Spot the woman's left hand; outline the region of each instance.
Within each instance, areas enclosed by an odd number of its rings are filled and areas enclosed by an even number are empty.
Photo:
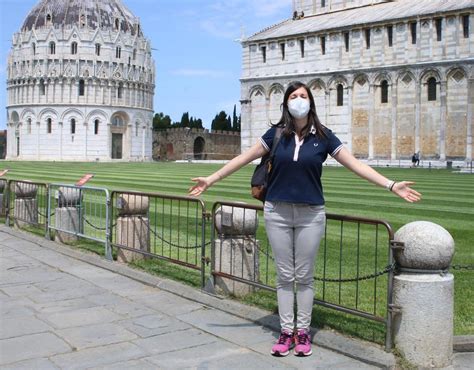
[[[414,185],[414,182],[402,181],[400,182],[396,182],[392,188],[392,192],[408,202],[412,203],[415,202],[419,201],[421,198],[421,194],[410,187],[410,185]]]

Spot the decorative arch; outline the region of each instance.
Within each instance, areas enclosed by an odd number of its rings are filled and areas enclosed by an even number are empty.
[[[428,79],[434,77],[438,83],[441,79],[441,74],[439,71],[439,70],[433,68],[429,68],[431,69],[423,70],[420,76],[420,82],[423,83],[427,83]]]
[[[60,118],[60,121],[63,122],[68,118],[72,116],[74,116],[74,118],[84,120],[84,116],[82,112],[79,110],[75,108],[70,108],[63,112],[63,113]]]
[[[396,79],[397,83],[403,82],[403,83],[407,85],[412,82],[415,82],[415,84],[418,80],[413,71],[405,69],[405,70],[400,71],[397,75]]]
[[[28,108],[26,109],[24,109],[21,113],[20,118],[22,121],[26,119],[27,117],[31,117],[36,118],[36,116],[33,110]]]
[[[10,120],[15,123],[18,123],[20,120],[19,115],[17,111],[12,111],[10,116]]]
[[[310,90],[318,90],[316,89],[324,90],[324,92],[327,88],[326,83],[321,79],[319,77],[308,82],[307,86],[308,86]]]
[[[45,108],[38,114],[39,120],[42,121],[47,118],[52,118],[53,120],[57,120],[58,114],[54,109],[49,108]]]
[[[446,71],[446,80],[448,80],[452,78],[457,82],[459,82],[463,79],[467,78],[468,74],[468,73],[463,66],[454,66]]]
[[[370,76],[364,73],[358,73],[358,74],[354,76],[352,84],[353,86],[357,83],[362,86],[364,86],[366,82],[367,83],[370,83]]]
[[[87,114],[85,121],[89,123],[90,122],[94,121],[95,119],[99,119],[101,122],[102,123],[108,122],[108,118],[109,118],[105,111],[98,109],[96,109]]]
[[[349,86],[347,78],[343,75],[335,75],[329,79],[328,84],[327,84],[329,88],[334,88],[337,86],[335,85],[341,84],[345,87]]]
[[[259,85],[254,85],[256,86],[251,87],[249,91],[249,97],[250,99],[255,96],[263,95],[265,98],[265,90],[263,86]]]
[[[268,95],[269,102],[269,119],[271,123],[275,124],[280,120],[281,116],[281,104],[283,99],[284,93],[284,87],[280,84],[276,83],[272,84],[269,90],[269,97]]]

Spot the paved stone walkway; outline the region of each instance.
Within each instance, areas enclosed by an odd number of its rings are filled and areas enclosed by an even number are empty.
[[[77,260],[31,242],[0,231],[0,257],[1,275],[0,288],[1,320],[0,343],[0,365],[2,369],[84,369],[93,368],[108,369],[207,368],[224,369],[309,368],[370,369],[374,367],[322,348],[315,348],[312,357],[299,358],[292,355],[285,358],[273,358],[268,352],[277,334],[268,329],[232,315],[140,283],[131,279]]]
[[[278,334],[270,329],[226,312],[226,307],[237,303],[225,300],[213,307],[224,307],[221,311],[199,302],[216,301],[212,297],[190,300],[169,292],[192,291],[188,294],[205,296],[199,292],[176,283],[160,283],[162,288],[147,285],[115,272],[128,269],[129,277],[138,274],[121,265],[108,263],[95,256],[81,254],[43,239],[21,234],[0,225],[0,369],[177,369],[186,368],[209,369],[265,369],[270,368],[293,369],[375,369],[378,368],[318,346],[314,347],[312,357],[301,358],[291,355],[285,358],[273,358],[268,351]],[[473,354],[459,354],[452,369],[465,369],[473,363]],[[339,340],[335,348],[352,346],[357,349],[359,345],[347,339],[330,337],[330,340]],[[252,309],[240,317],[252,317]],[[372,348],[366,347],[365,353],[374,353]]]

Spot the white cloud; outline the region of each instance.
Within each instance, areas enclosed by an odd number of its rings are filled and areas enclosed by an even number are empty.
[[[282,20],[291,17],[291,0],[261,0],[257,1],[253,0],[216,0],[208,5],[200,14],[201,19],[200,26],[202,30],[215,37],[233,39],[238,38],[242,33],[241,29],[244,27],[252,32],[258,31],[260,28],[268,26],[267,18],[274,18],[278,15]]]
[[[202,69],[179,69],[171,71],[171,74],[180,76],[191,77],[198,77],[217,78],[221,78],[226,77],[231,75],[229,72],[220,70]]]

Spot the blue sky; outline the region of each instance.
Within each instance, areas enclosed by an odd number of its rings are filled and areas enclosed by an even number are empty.
[[[188,111],[191,116],[203,119],[204,126],[209,128],[212,120],[219,111],[224,110],[230,115],[235,103],[239,111],[241,62],[241,44],[237,41],[243,32],[247,36],[292,16],[292,0],[121,0],[141,20],[142,28],[147,38],[151,39],[156,67],[156,84],[154,102],[155,112],[163,112],[170,115],[173,121],[179,121],[183,112]],[[0,100],[2,108],[6,106],[6,66],[13,33],[18,31],[29,11],[40,0],[0,0]],[[5,128],[6,111],[0,118],[0,128]]]

